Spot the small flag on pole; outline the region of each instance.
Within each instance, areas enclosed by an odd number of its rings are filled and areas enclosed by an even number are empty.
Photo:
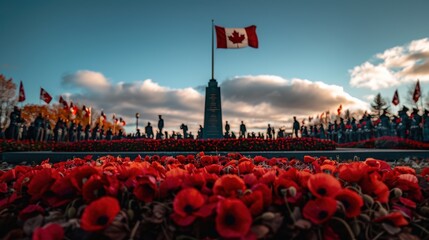
[[[217,48],[241,48],[249,46],[254,48],[258,48],[258,38],[256,32],[256,27],[257,26],[253,25],[245,28],[226,28],[218,26],[215,26],[217,43]]]
[[[41,87],[40,94],[40,99],[42,100],[48,104],[51,102],[52,98],[50,94],[45,90],[42,88]]]
[[[400,102],[399,97],[398,90],[396,90],[393,97],[392,102],[393,105],[397,106]]]
[[[63,107],[63,109],[68,110],[69,107],[67,102],[66,102],[62,96],[60,96],[59,101],[59,102]]]
[[[342,108],[342,104],[341,103],[337,110],[338,115],[341,115]]]
[[[26,98],[24,89],[22,81],[20,83],[19,91],[18,102],[22,102],[25,101]]]
[[[417,102],[419,99],[421,95],[421,91],[419,81],[418,79],[413,95],[413,98],[414,102]]]

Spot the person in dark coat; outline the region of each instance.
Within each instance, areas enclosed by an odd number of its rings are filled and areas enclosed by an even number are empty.
[[[162,115],[159,115],[158,126],[158,130],[161,135],[162,135],[162,132],[164,131],[162,131],[164,127],[164,120],[162,119]]]
[[[300,129],[300,124],[297,120],[295,115],[293,118],[294,122],[293,120],[293,130],[296,138],[298,138],[298,132]]]

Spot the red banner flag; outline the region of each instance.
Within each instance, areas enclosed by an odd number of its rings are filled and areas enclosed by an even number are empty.
[[[218,26],[215,26],[217,43],[217,48],[241,48],[249,46],[254,48],[258,48],[258,38],[256,32],[256,27],[257,26],[253,25],[245,28],[226,28]]]
[[[338,115],[341,115],[342,108],[342,104],[340,104],[339,108],[337,110]]]
[[[121,118],[120,117],[120,122],[122,126],[125,126],[126,124],[126,122]]]
[[[104,112],[105,111],[101,111],[100,117],[100,121],[104,123],[106,120],[106,116]]]
[[[393,105],[397,106],[400,102],[398,92],[398,90],[396,90],[393,97],[392,102]]]
[[[60,96],[59,101],[59,102],[63,107],[65,110],[68,110],[69,107],[67,102],[61,97],[63,96]]]
[[[48,104],[51,102],[52,98],[50,94],[42,88],[41,87],[40,94],[40,99],[42,100]]]
[[[73,116],[75,116],[77,114],[78,108],[79,107],[75,106],[71,101],[70,104],[70,111]]]
[[[20,83],[19,91],[18,102],[22,102],[25,101],[26,98],[24,89],[22,81]]]
[[[84,105],[83,106],[82,111],[86,112],[85,113],[85,117],[90,117],[91,115],[91,109],[87,107]]]
[[[413,95],[413,98],[414,102],[417,102],[419,99],[421,95],[421,91],[419,81],[418,79]]]

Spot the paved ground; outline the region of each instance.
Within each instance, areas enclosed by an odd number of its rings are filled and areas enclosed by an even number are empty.
[[[413,150],[381,149],[368,149],[346,148],[341,148],[331,151],[276,151],[254,152],[240,152],[244,155],[253,157],[258,155],[270,158],[273,157],[285,157],[289,158],[294,157],[302,159],[304,155],[317,156],[325,156],[334,159],[340,158],[342,160],[353,159],[355,156],[363,160],[369,157],[390,161],[394,161],[398,159],[408,157],[412,158],[415,157],[424,159],[429,158],[429,150]],[[126,156],[133,158],[139,155],[143,156],[150,155],[170,156],[194,154],[198,152],[51,152],[12,152],[0,153],[0,161],[17,164],[24,162],[34,162],[38,163],[49,158],[51,162],[57,162],[62,161],[76,157],[83,157],[87,155],[91,155],[95,158],[99,156],[109,155],[120,156]],[[208,155],[225,155],[229,152],[204,152]]]

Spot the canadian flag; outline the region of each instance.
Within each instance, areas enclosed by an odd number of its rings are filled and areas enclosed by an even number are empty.
[[[393,105],[397,106],[400,102],[399,97],[398,90],[396,90],[393,97],[392,102]]]
[[[19,91],[18,102],[22,102],[25,101],[26,98],[24,89],[22,81],[20,83]]]
[[[52,98],[50,94],[42,88],[41,87],[40,94],[40,99],[42,100],[48,104],[51,102]]]
[[[257,26],[253,25],[245,28],[226,28],[218,26],[215,26],[216,32],[217,44],[217,48],[241,48],[249,46],[254,48],[258,48],[258,38],[256,32],[256,27]]]
[[[64,99],[64,98],[61,97],[63,96],[60,96],[59,101],[60,105],[61,104],[65,110],[68,110],[69,107],[68,104]]]

